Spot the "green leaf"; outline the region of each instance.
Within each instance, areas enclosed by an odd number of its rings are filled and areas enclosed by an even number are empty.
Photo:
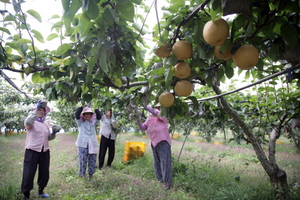
[[[93,80],[93,75],[92,74],[88,74],[87,76],[86,74],[86,82],[85,82],[87,87],[90,89],[92,88]]]
[[[109,70],[107,64],[107,59],[106,48],[103,48],[101,49],[99,55],[100,53],[100,66],[103,71],[107,74]]]
[[[164,63],[163,66],[175,66],[176,65],[178,61],[175,55],[173,54],[171,54],[171,55],[164,59],[163,62]]]
[[[34,36],[39,42],[44,43],[44,39],[42,34],[38,31],[37,30],[33,30],[30,32],[34,33]]]
[[[64,10],[67,10],[69,8],[70,2],[72,0],[62,0],[62,5]]]
[[[93,0],[87,0],[89,1],[84,1],[88,4],[86,9],[88,10],[85,12],[90,19],[96,19],[99,15],[100,12],[99,7],[95,1]]]
[[[218,12],[222,10],[221,6],[222,4],[221,0],[212,0],[211,3],[212,8],[214,11],[218,11]]]
[[[119,3],[117,4],[117,8],[120,12],[125,18],[127,20],[131,22],[133,22],[135,12],[133,3],[131,1],[127,1],[125,4]]]
[[[197,54],[199,57],[199,58],[203,59],[207,59],[206,53],[205,50],[205,45],[201,44],[199,44],[197,45],[195,51],[196,49]]]
[[[76,58],[76,63],[77,67],[85,67],[85,62],[84,64],[83,60],[79,57]]]
[[[26,51],[28,50],[28,45],[26,44],[21,44],[20,47],[20,51],[24,54],[22,55],[26,55]]]
[[[62,55],[63,54],[72,48],[71,44],[66,43],[61,45],[60,45],[57,50],[56,53],[58,55]]]
[[[278,60],[278,43],[272,43],[272,45],[271,45],[269,50],[268,55],[271,59],[271,60],[276,61]]]
[[[45,40],[50,41],[60,36],[57,35],[59,34],[54,33],[50,33],[52,34],[48,35],[47,39]]]
[[[8,29],[1,27],[0,26],[0,30],[10,35],[11,35],[10,31]]]
[[[56,82],[55,85],[56,92],[57,90],[58,92],[62,90],[63,87],[65,87],[65,85],[59,82]]]
[[[14,9],[16,13],[19,13],[21,9],[21,2],[19,1],[14,0],[12,1]]]
[[[280,29],[281,31],[281,35],[283,39],[284,40],[286,45],[289,49],[293,49],[297,42],[299,34],[298,33],[295,27],[291,25],[287,20],[281,27]]]
[[[86,93],[90,90],[89,89],[86,84],[87,83],[83,83],[81,87],[82,89],[82,93]]]
[[[43,82],[43,80],[40,76],[40,73],[36,72],[33,74],[32,75],[32,81],[34,84]]]
[[[216,10],[212,10],[214,9],[210,10],[210,12],[209,12],[212,20],[214,21],[216,19],[219,12]]]
[[[229,65],[226,65],[225,68],[225,73],[227,77],[228,79],[229,77],[229,79],[233,77],[234,73],[234,72],[233,68]]]
[[[253,22],[254,21],[250,21],[247,25],[246,30],[246,36],[252,35],[254,27]]]
[[[123,86],[122,85],[122,83],[121,79],[117,78],[114,78],[114,84],[119,87]]]
[[[223,68],[219,68],[216,75],[218,80],[220,80],[224,75],[224,69]]]
[[[194,106],[197,107],[199,107],[199,103],[198,99],[194,96],[189,96],[185,99],[188,99],[192,101]]]
[[[110,64],[114,66],[116,63],[116,55],[113,53],[111,53],[110,57],[110,61],[108,62],[112,63]]]
[[[73,82],[76,76],[75,72],[74,71],[71,67],[69,73],[69,81],[72,82]]]
[[[212,79],[211,75],[208,75],[206,78],[206,83],[208,87],[211,87],[212,85]]]
[[[169,88],[171,81],[173,77],[173,72],[172,68],[167,68],[169,69],[166,69],[164,74],[165,76],[165,87],[168,88]]]
[[[34,17],[36,19],[40,22],[42,22],[42,20],[40,14],[34,10],[30,9],[31,10],[27,10],[27,13]]]
[[[175,106],[171,106],[173,107],[169,107],[168,112],[169,110],[168,114],[170,118],[175,118],[176,114],[176,110],[177,110]]]
[[[273,21],[268,24],[262,27],[261,30],[265,36],[266,36],[271,39],[275,39],[275,35],[273,31],[273,30],[275,26],[275,22]]]
[[[57,14],[53,14],[55,15],[52,15],[50,19],[60,19],[61,17],[61,16]]]
[[[103,14],[104,20],[110,24],[114,22],[117,22],[118,20],[114,9],[108,8],[106,8]]]
[[[50,99],[50,96],[52,92],[52,88],[50,86],[46,91],[46,95],[47,99]]]
[[[257,67],[259,71],[263,71],[264,66],[264,62],[263,59],[259,58],[257,65],[256,63],[256,67]]]
[[[143,0],[132,0],[132,2],[137,4],[140,5]]]
[[[96,63],[97,57],[95,56],[93,56],[88,63],[88,69],[87,74],[92,74],[94,68]]]
[[[11,55],[10,58],[12,62],[20,62],[22,59],[22,57],[18,55]]]
[[[60,30],[63,26],[63,22],[61,21],[57,22],[56,23],[52,25],[51,30],[52,32],[53,29]]]
[[[133,29],[134,27],[136,31],[137,30],[139,33],[141,30],[141,34],[144,35],[147,33],[147,29],[146,31],[145,28],[144,29],[140,23],[133,23],[132,25]]]
[[[157,68],[159,69],[155,69],[145,74],[148,76],[148,75],[152,75],[163,76],[164,74],[165,68]]]
[[[173,1],[169,8],[169,12],[173,13],[177,13],[181,8],[185,6],[185,0],[175,0],[177,1]]]
[[[89,0],[83,0],[82,3],[82,9],[87,10],[88,10]]]
[[[71,22],[72,22],[74,17],[76,13],[79,9],[81,7],[82,3],[80,0],[71,0],[73,1],[67,0],[62,0],[63,7],[65,11],[63,17],[66,28],[67,29],[71,28],[70,27]]]
[[[249,21],[249,19],[244,15],[239,15],[233,20],[234,24],[234,29],[237,30],[242,29],[240,28],[245,28]]]
[[[83,41],[91,31],[90,31],[92,27],[92,22],[91,24],[90,20],[87,15],[86,12],[84,13],[80,16],[79,23],[78,28],[79,26],[79,28],[80,37]]]
[[[300,13],[300,9],[299,0],[298,2],[296,1],[289,1],[285,2],[283,1],[285,5],[286,6],[282,9],[289,12],[291,12]],[[285,4],[286,3],[288,4]]]
[[[83,100],[88,103],[92,101],[93,98],[91,94],[83,94]]]
[[[19,38],[18,43],[21,44],[31,43],[31,40],[27,39],[20,39]]]

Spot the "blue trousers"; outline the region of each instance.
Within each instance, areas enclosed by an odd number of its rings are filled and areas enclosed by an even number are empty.
[[[96,162],[97,154],[89,154],[88,152],[88,148],[78,147],[78,156],[79,172],[79,176],[85,176],[87,164],[88,166],[88,173],[89,175],[93,175],[95,173],[96,167]]]

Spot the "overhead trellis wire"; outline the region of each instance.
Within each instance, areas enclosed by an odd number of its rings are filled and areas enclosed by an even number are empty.
[[[253,86],[269,80],[279,76],[286,73],[290,73],[288,72],[292,69],[288,68],[286,69],[281,71],[264,78],[259,80],[255,82],[240,88],[233,90],[229,92],[223,93],[222,94],[209,97],[200,99],[197,99],[197,101],[205,101],[217,98],[231,94],[245,89],[249,88]],[[299,69],[300,67],[300,63],[293,67],[293,70]]]
[[[151,5],[148,11],[144,20],[141,28],[139,34],[135,40],[134,44],[135,42],[136,44],[136,42],[140,36],[142,31],[143,31],[143,29],[145,25],[145,23],[151,10],[151,9],[154,4],[154,2],[155,4],[157,0],[154,0]]]
[[[160,42],[164,42],[162,40],[162,37],[161,32],[159,19],[157,7],[157,0],[154,0],[155,9],[157,22],[158,26],[158,32],[160,35]]]

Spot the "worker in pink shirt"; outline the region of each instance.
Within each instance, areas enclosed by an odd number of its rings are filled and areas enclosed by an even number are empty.
[[[158,180],[163,183],[165,187],[169,189],[172,184],[172,168],[171,145],[171,140],[168,129],[168,122],[167,118],[163,116],[159,116],[160,112],[160,107],[158,106],[154,108],[148,105],[144,108],[149,111],[152,115],[149,116],[143,124],[140,119],[140,114],[137,114],[138,119],[137,120],[138,125],[141,130],[145,130],[150,140],[153,154],[153,162],[155,174]]]
[[[58,125],[52,125],[52,132],[50,132],[50,124],[45,122],[46,116],[50,111],[50,109],[47,105],[47,100],[39,100],[37,104],[35,109],[28,115],[24,122],[25,127],[27,132],[26,139],[24,160],[23,171],[23,176],[22,181],[21,190],[24,195],[24,199],[29,199],[30,195],[30,192],[33,188],[34,177],[38,167],[38,176],[37,183],[39,187],[39,191],[38,195],[44,199],[50,196],[44,192],[44,188],[46,187],[49,180],[50,153],[49,146],[49,140],[53,140],[56,136],[56,133],[60,131],[61,127]]]

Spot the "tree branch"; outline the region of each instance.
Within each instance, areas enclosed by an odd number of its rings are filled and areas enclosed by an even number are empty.
[[[269,163],[267,158],[260,144],[252,133],[250,129],[247,125],[239,116],[228,104],[224,97],[225,96],[221,96],[221,91],[218,86],[214,85],[212,87],[216,94],[220,96],[218,98],[220,105],[221,105],[223,110],[233,119],[238,126],[242,128],[243,132],[245,133],[247,137],[250,141],[257,156],[261,163],[263,167],[270,177],[272,176],[275,170],[274,171],[274,166]]]
[[[123,85],[118,89],[128,89],[132,87],[140,86],[144,85],[148,85],[148,81],[140,81],[142,82],[137,82],[129,84]]]
[[[172,40],[174,44],[176,40],[178,37],[179,39],[179,33],[181,26],[183,26],[192,18],[197,15],[197,14],[199,10],[204,10],[205,5],[209,3],[211,1],[209,0],[205,0],[202,4],[197,7],[190,15],[182,20],[179,24],[175,32],[175,34],[170,40],[170,44],[172,44]]]
[[[4,70],[0,69],[0,75],[14,88],[18,91],[25,95],[27,98],[32,99],[31,97],[30,97],[24,92],[19,89],[18,86],[17,87],[13,81],[11,81],[11,79],[2,71]]]

